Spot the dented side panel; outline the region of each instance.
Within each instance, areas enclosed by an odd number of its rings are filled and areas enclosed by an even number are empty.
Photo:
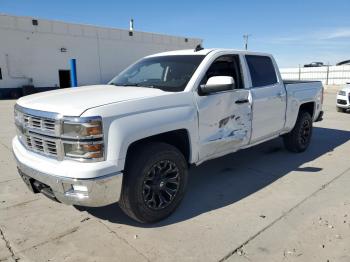
[[[196,100],[198,108],[199,148],[199,162],[210,159],[229,152],[233,152],[237,150],[241,147],[249,143],[251,132],[251,101],[250,90],[243,89],[241,90],[236,90],[205,96],[197,96]],[[247,103],[234,103],[239,100],[247,100]]]

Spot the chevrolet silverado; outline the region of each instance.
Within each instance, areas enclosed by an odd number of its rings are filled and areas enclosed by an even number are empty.
[[[311,142],[313,122],[322,120],[323,87],[320,82],[283,81],[275,61],[271,54],[225,49],[207,49],[197,48],[193,50],[184,50],[161,53],[145,57],[126,69],[107,84],[65,89],[24,96],[16,102],[14,113],[17,134],[13,140],[13,150],[20,175],[33,193],[41,193],[56,201],[72,205],[96,207],[118,202],[125,213],[139,222],[150,223],[160,220],[170,215],[180,203],[185,193],[189,167],[282,136],[287,149],[293,152],[304,152]]]

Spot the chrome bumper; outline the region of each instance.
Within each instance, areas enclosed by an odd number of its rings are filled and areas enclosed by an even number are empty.
[[[64,177],[55,176],[38,171],[20,162],[15,155],[15,157],[19,171],[19,172],[24,181],[31,190],[33,190],[32,185],[36,181],[50,187],[50,193],[46,191],[42,191],[45,195],[52,193],[53,197],[60,202],[70,205],[74,205],[94,207],[103,206],[119,201],[122,187],[122,182],[123,174],[120,172],[91,179],[75,179]],[[81,186],[78,190],[74,189],[73,186]]]
[[[350,109],[350,104],[346,105],[342,104],[338,104],[337,102],[336,106],[340,108],[346,109]]]

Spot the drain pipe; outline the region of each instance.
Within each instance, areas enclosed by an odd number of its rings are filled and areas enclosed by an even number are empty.
[[[76,59],[72,59],[70,60],[71,76],[71,87],[77,87],[78,85],[77,77],[76,64]]]

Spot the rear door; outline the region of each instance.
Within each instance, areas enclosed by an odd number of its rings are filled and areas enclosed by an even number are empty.
[[[245,55],[246,60],[249,73],[250,71],[251,85],[251,91],[253,103],[252,108],[252,135],[250,143],[254,143],[271,137],[279,133],[283,128],[285,124],[286,98],[286,92],[283,83],[275,69],[276,65],[271,57],[259,55]]]

